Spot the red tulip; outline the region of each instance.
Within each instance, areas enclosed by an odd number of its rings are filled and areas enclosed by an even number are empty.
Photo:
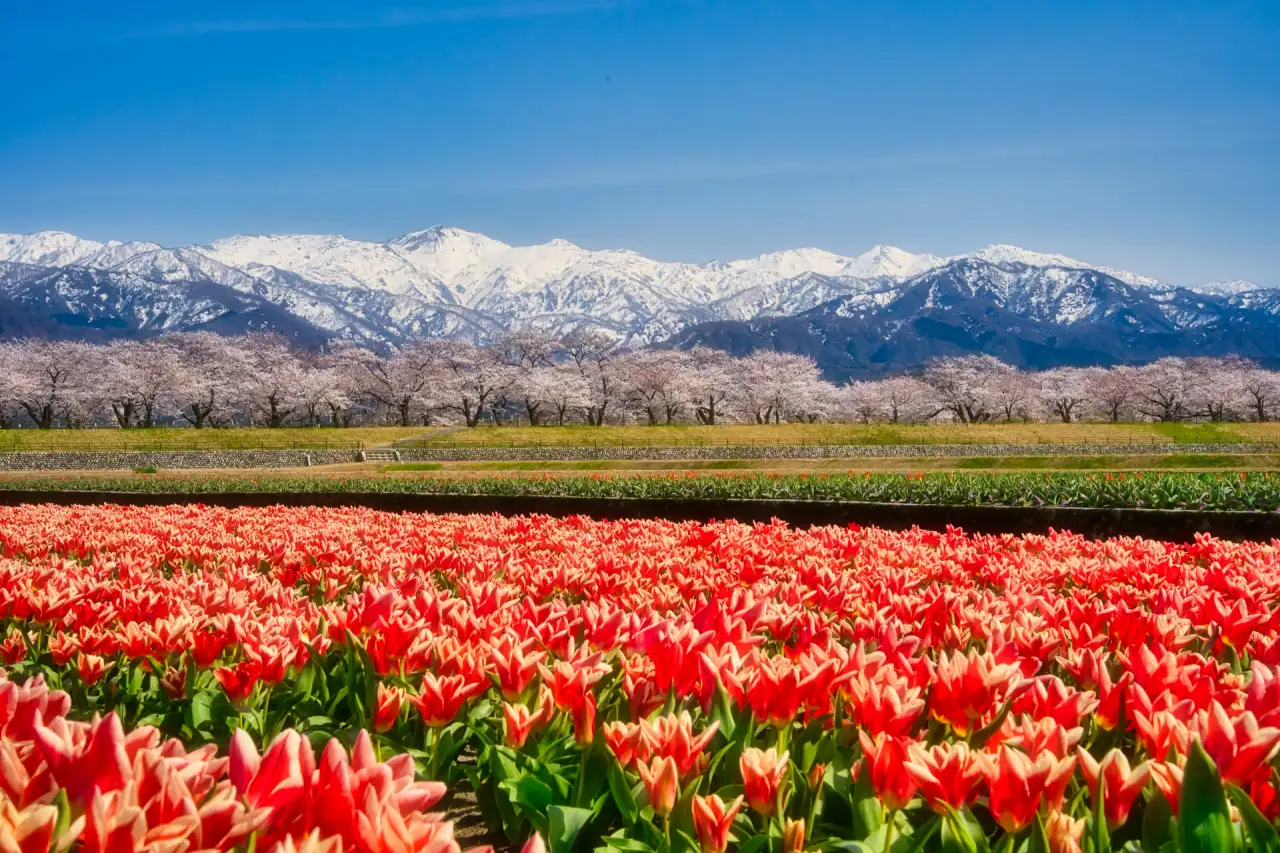
[[[1152,780],[1165,798],[1175,816],[1177,816],[1180,804],[1183,779],[1183,768],[1175,764],[1166,762],[1153,762],[1150,769]]]
[[[483,692],[483,685],[475,684],[468,685],[464,677],[456,675],[438,678],[432,673],[426,673],[423,677],[422,691],[420,695],[410,697],[409,701],[418,709],[428,727],[437,728],[449,725],[455,718],[465,703],[479,692]]]
[[[1011,688],[1019,681],[1019,670],[1015,665],[998,662],[990,652],[981,654],[972,649],[967,657],[956,650],[951,656],[939,655],[929,697],[929,709],[934,718],[951,726],[958,736],[966,736],[995,715]]]
[[[731,826],[744,801],[744,796],[739,796],[727,804],[718,796],[714,794],[704,797],[695,794],[692,799],[692,810],[695,832],[703,853],[724,853],[728,845]]]
[[[668,757],[653,757],[651,764],[637,763],[636,768],[649,797],[650,805],[657,816],[664,817],[670,813],[674,807],[679,793],[679,776],[675,761]]]
[[[860,739],[865,758],[864,766],[869,774],[872,786],[887,809],[896,810],[904,808],[914,796],[917,786],[915,779],[907,766],[907,744],[896,736],[882,734],[872,738],[864,732],[860,732]]]
[[[693,733],[691,715],[686,711],[678,715],[670,714],[651,722],[642,719],[638,725],[650,753],[658,755],[669,756],[675,760],[680,776],[684,778],[697,768],[704,749],[718,731],[719,721],[714,721],[695,737]]]
[[[378,682],[376,705],[373,722],[375,731],[385,733],[395,726],[398,720],[402,706],[407,696],[405,689]]]
[[[89,687],[96,683],[105,673],[110,666],[102,657],[81,652],[77,658],[77,671],[84,686]]]
[[[261,679],[261,669],[259,664],[253,661],[245,660],[237,664],[234,668],[226,667],[217,668],[214,672],[214,676],[232,701],[238,703],[243,703],[251,696],[255,688]]]
[[[617,721],[604,724],[603,731],[606,744],[622,767],[627,768],[636,760],[647,762],[650,755],[650,748],[643,736],[641,725]]]
[[[5,665],[13,666],[26,659],[28,652],[27,644],[22,635],[17,629],[13,629],[0,647],[0,659]]]
[[[1058,811],[1052,811],[1045,821],[1046,834],[1050,853],[1082,853],[1081,843],[1086,827],[1086,819],[1082,817],[1074,820],[1068,815]]]
[[[1000,826],[1009,834],[1016,834],[1029,825],[1043,801],[1051,810],[1060,808],[1064,792],[1074,769],[1075,757],[1059,760],[1050,753],[1044,753],[1034,762],[1025,755],[1007,746],[1000,746],[996,759],[986,762],[990,812]]]
[[[740,770],[743,781],[745,798],[749,806],[755,811],[766,816],[772,816],[777,809],[779,796],[789,767],[789,753],[785,751],[779,755],[775,749],[762,750],[752,747],[744,749],[740,758]]]
[[[547,849],[540,833],[535,832],[526,842],[521,849],[521,853],[547,853]]]
[[[0,849],[8,853],[47,853],[51,848],[58,817],[58,809],[49,805],[31,805],[20,811],[8,800],[0,799]]]
[[[1245,711],[1233,719],[1215,699],[1207,711],[1202,711],[1193,721],[1194,731],[1202,739],[1205,750],[1213,760],[1224,780],[1239,785],[1246,784],[1260,767],[1270,762],[1280,748],[1280,728],[1260,727],[1252,713]]]
[[[903,766],[915,781],[924,799],[935,812],[945,815],[949,808],[958,810],[971,804],[977,797],[979,784],[985,777],[985,770],[981,757],[964,742],[936,745],[929,749],[917,744],[911,744],[907,749],[908,760]]]
[[[95,791],[106,793],[123,789],[132,775],[122,724],[113,712],[83,728],[60,717],[52,718],[47,727],[37,719],[34,728],[34,741],[48,766],[50,774],[67,793],[69,800],[75,804],[86,805]],[[155,730],[142,730],[144,736]]]
[[[519,704],[504,703],[504,715],[506,739],[506,745],[516,750],[522,748],[533,728],[539,722],[539,715],[530,712],[527,706]]]
[[[1113,831],[1124,824],[1135,801],[1145,788],[1151,774],[1151,761],[1146,761],[1131,769],[1127,758],[1120,750],[1113,748],[1098,762],[1085,750],[1078,747],[1078,756],[1088,787],[1095,802],[1098,795],[1098,785],[1101,778],[1103,787],[1103,807],[1109,830]]]
[[[499,641],[490,646],[490,657],[495,669],[499,687],[504,699],[509,702],[514,702],[521,696],[538,672],[538,665],[545,659],[545,652],[535,651],[536,641],[532,639],[517,643],[508,635],[504,635]]]

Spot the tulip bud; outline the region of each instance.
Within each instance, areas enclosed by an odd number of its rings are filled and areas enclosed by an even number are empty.
[[[378,687],[374,720],[374,730],[380,733],[384,733],[390,730],[398,720],[402,705],[406,697],[406,690],[396,687],[387,687],[384,683],[379,683]]]
[[[827,765],[825,763],[815,762],[808,775],[808,783],[811,790],[816,790],[822,785],[825,775]]]
[[[679,780],[678,767],[671,757],[654,757],[651,765],[637,763],[636,768],[648,793],[651,806],[656,814],[661,817],[670,814],[674,807],[678,796]]]
[[[538,717],[530,712],[526,705],[504,703],[504,715],[506,738],[506,745],[514,749],[519,749],[523,747],[532,729],[538,721]]]
[[[740,759],[740,771],[743,778],[744,791],[748,805],[761,815],[770,816],[775,812],[779,793],[789,767],[789,753],[785,751],[779,755],[775,749],[763,750],[756,748],[746,748]]]
[[[528,839],[522,849],[520,853],[547,853],[547,849],[544,841],[539,833],[535,832],[535,834]]]
[[[707,797],[694,795],[691,804],[695,832],[698,838],[702,853],[724,853],[727,847],[732,824],[745,799],[741,795],[727,805],[719,796],[713,794]]]
[[[786,819],[784,826],[782,845],[782,853],[799,853],[803,850],[806,831],[806,821],[802,818],[797,820]]]
[[[104,675],[109,666],[102,657],[82,652],[78,654],[77,667],[81,682],[87,687],[92,686]]]

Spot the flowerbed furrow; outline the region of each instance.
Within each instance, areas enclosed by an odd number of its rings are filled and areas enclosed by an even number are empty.
[[[450,822],[425,813],[447,790],[469,789],[495,836],[561,851],[603,849],[627,853],[972,850],[1275,850],[1280,803],[1280,557],[1274,545],[1202,539],[1183,545],[1136,539],[1090,540],[1070,534],[1016,537],[943,532],[527,517],[391,514],[364,509],[0,506],[0,656],[9,673],[0,686],[0,849],[223,850],[334,846],[353,850],[457,850]]]

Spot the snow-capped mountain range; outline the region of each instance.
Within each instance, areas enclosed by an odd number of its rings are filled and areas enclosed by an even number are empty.
[[[96,242],[58,231],[0,236],[0,334],[28,333],[50,323],[102,334],[151,334],[214,324],[226,329],[287,326],[289,333],[306,338],[346,338],[383,346],[423,333],[484,339],[505,329],[533,327],[559,334],[587,326],[606,330],[635,345],[656,343],[703,323],[752,321],[801,314],[838,299],[845,315],[883,310],[928,275],[959,266],[993,271],[1007,292],[1008,309],[1029,317],[1053,313],[1057,322],[1070,323],[1094,310],[1074,286],[1089,273],[1148,293],[1156,305],[1179,293],[1214,301],[1253,299],[1273,292],[1247,282],[1214,283],[1192,288],[1175,288],[1148,277],[1001,244],[947,259],[879,245],[854,258],[812,248],[776,252],[742,260],[697,264],[656,261],[629,250],[589,250],[561,239],[534,246],[516,246],[457,228],[436,227],[377,243],[327,235],[233,236],[210,244],[168,248],[149,242]],[[1052,295],[1054,288],[1076,294],[1065,299]],[[1024,286],[1033,273],[1039,284]]]

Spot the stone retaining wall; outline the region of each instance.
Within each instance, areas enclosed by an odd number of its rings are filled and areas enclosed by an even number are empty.
[[[1280,446],[1271,444],[1095,444],[1084,444],[943,444],[921,445],[802,445],[777,446],[757,445],[704,445],[645,447],[598,447],[588,446],[399,448],[401,461],[438,462],[463,461],[709,460],[948,457],[1125,455],[1184,454],[1280,454]]]
[[[224,450],[190,451],[76,452],[22,452],[0,453],[0,470],[128,470],[151,467],[159,469],[268,468],[300,467],[359,461],[359,450]]]

